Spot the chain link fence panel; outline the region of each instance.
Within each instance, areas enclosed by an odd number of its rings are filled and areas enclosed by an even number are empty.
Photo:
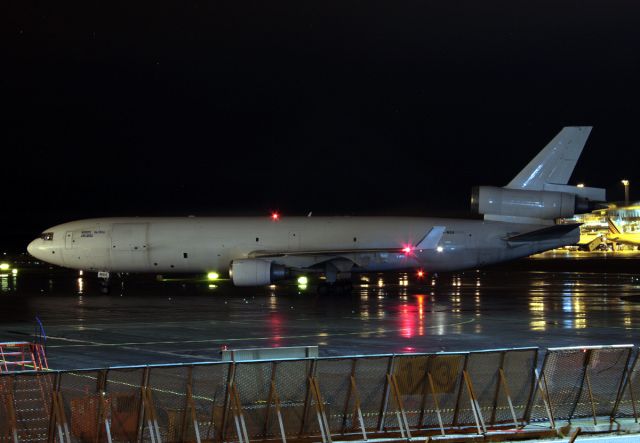
[[[360,398],[364,424],[367,432],[375,432],[381,428],[383,420],[385,403],[387,391],[387,374],[391,372],[392,357],[388,356],[378,356],[368,357],[357,357],[355,365],[355,380]]]
[[[161,441],[169,443],[182,441],[191,427],[187,418],[188,414],[187,391],[190,385],[191,367],[187,366],[176,366],[172,367],[153,367],[149,368],[147,385],[150,392],[160,432]]]
[[[317,361],[315,373],[322,398],[324,402],[325,410],[329,428],[332,434],[341,434],[357,432],[360,427],[356,410],[357,383],[355,392],[352,377],[355,383],[355,367],[358,359],[349,358],[347,359],[326,359]]]
[[[627,373],[619,399],[615,413],[617,417],[625,418],[628,417],[634,417],[637,421],[640,410],[640,357],[640,353],[636,352],[635,357]]]
[[[506,398],[507,390],[510,395],[517,421],[520,423],[526,423],[536,384],[535,370],[537,366],[538,358],[538,348],[524,348],[520,349],[507,350],[504,354],[502,366],[504,377],[504,385],[500,391],[498,399],[494,418],[490,423],[499,423],[508,422],[511,418],[506,408],[507,400]]]
[[[586,349],[586,365],[581,394],[571,418],[607,416],[612,416],[629,360],[633,346],[611,347],[599,349]]]
[[[116,443],[152,441],[147,415],[155,415],[161,441],[169,442],[234,442],[247,439],[256,441],[281,440],[281,428],[288,439],[319,439],[324,429],[334,436],[360,434],[363,421],[367,435],[379,437],[400,431],[400,420],[413,431],[456,432],[466,428],[507,426],[548,419],[547,404],[557,420],[588,417],[637,416],[640,364],[636,358],[628,371],[632,346],[552,348],[546,353],[541,373],[542,391],[536,388],[535,370],[538,350],[534,348],[475,352],[324,358],[314,359],[232,362],[39,373],[8,374],[0,376],[0,441],[13,442],[12,429],[16,428],[19,441],[47,442],[59,439],[53,424],[53,398],[61,399],[60,405],[69,424],[71,442],[107,443],[106,420],[110,424],[111,441]],[[362,423],[357,412],[358,403],[362,412]]]
[[[52,394],[56,386],[57,374],[53,373],[30,373],[3,377],[14,377],[13,394],[15,417],[18,430],[18,441],[46,442],[50,431],[49,426],[52,409]]]
[[[202,440],[222,440],[223,428],[225,417],[226,402],[228,398],[227,390],[233,364],[227,363],[194,365],[192,373],[192,382],[193,398],[200,435]]]
[[[60,373],[58,390],[61,396],[65,417],[69,424],[72,442],[99,441],[106,441],[104,421],[108,413],[109,400],[103,396],[104,380],[105,371],[99,370],[90,371],[73,371]]]
[[[144,385],[145,369],[140,367],[136,368],[120,368],[107,370],[105,384],[105,390],[110,402],[110,416],[111,436],[113,443],[137,442],[139,434],[142,416],[142,403],[141,390]]]

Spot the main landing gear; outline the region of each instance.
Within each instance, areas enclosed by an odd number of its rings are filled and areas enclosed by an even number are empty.
[[[325,282],[319,284],[317,290],[319,295],[343,295],[351,293],[353,286],[351,279],[351,270],[353,266],[353,262],[343,259],[339,259],[326,263],[324,271],[325,277],[326,278]]]
[[[111,287],[110,286],[110,273],[105,271],[99,271],[97,277],[98,275],[100,289],[100,293],[103,294],[108,295],[110,292]]]

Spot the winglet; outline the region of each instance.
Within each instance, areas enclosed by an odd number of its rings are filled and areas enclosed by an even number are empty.
[[[437,246],[446,228],[445,226],[435,226],[431,228],[431,229],[415,247],[415,249],[436,249]]]

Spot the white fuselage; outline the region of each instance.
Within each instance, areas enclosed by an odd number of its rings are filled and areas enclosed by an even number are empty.
[[[266,253],[275,253],[268,259],[275,263],[297,268],[310,268],[326,261],[343,258],[354,263],[353,271],[360,272],[422,268],[427,271],[440,271],[464,269],[510,260],[553,248],[576,243],[580,237],[577,229],[557,238],[516,244],[505,241],[506,237],[539,229],[540,225],[533,225],[477,220],[400,217],[285,217],[277,221],[266,217],[195,217],[137,218],[105,218],[81,220],[58,225],[44,232],[52,235],[34,240],[28,247],[30,254],[44,261],[68,268],[88,270],[141,273],[166,272],[196,273],[214,271],[227,273],[231,261]],[[445,226],[446,230],[440,239],[437,248],[424,250],[416,249],[406,254],[402,248],[417,244],[433,226]]]

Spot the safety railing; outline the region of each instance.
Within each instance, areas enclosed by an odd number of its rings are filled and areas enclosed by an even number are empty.
[[[179,365],[124,367],[89,370],[15,373],[0,375],[0,442],[193,442],[296,441],[314,439],[323,441],[386,438],[406,439],[417,436],[448,437],[455,435],[478,439],[499,434],[505,438],[550,432],[568,421],[590,419],[596,424],[623,417],[638,419],[640,395],[640,365],[631,345],[601,347],[557,348],[547,350],[538,372],[538,348],[524,348],[471,352],[387,355],[264,361],[222,362]]]

